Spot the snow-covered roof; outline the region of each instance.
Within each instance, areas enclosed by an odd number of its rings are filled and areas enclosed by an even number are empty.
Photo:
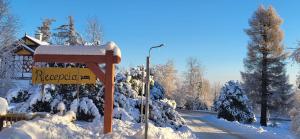
[[[46,45],[36,48],[35,53],[35,54],[54,55],[105,55],[106,51],[106,50],[110,50],[114,51],[114,55],[120,57],[121,59],[121,52],[117,45],[113,42],[109,42],[104,45],[98,46],[71,46],[53,45]]]
[[[28,35],[26,35],[24,36],[39,44],[40,45],[49,45],[49,43],[47,42],[41,41],[35,38]]]
[[[22,46],[31,52],[34,53],[34,50],[31,48],[24,44],[22,44]]]

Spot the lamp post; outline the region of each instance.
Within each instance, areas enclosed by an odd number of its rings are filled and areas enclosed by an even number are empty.
[[[149,100],[150,96],[149,98],[150,94],[150,62],[151,50],[155,48],[158,48],[164,46],[163,44],[159,44],[161,45],[151,47],[149,50],[149,53],[146,60],[146,92],[145,90],[146,96],[146,101],[145,116],[145,139],[149,138],[148,137],[148,126],[149,110]]]
[[[144,105],[143,98],[145,90],[145,80],[144,75],[145,77],[144,70],[145,72],[144,66],[143,64],[142,68],[142,72],[143,70],[142,75],[142,88],[141,97],[142,95],[141,100],[141,128],[143,126],[144,118],[144,113],[143,115],[144,109],[143,110]]]

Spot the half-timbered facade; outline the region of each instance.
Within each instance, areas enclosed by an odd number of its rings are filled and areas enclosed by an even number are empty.
[[[40,36],[37,36],[37,38],[32,37],[26,34],[23,37],[14,43],[13,46],[7,51],[11,51],[10,53],[12,56],[12,60],[9,60],[9,65],[13,66],[14,70],[14,71],[18,71],[13,75],[13,78],[18,79],[26,80],[31,80],[31,72],[33,64],[33,57],[35,49],[40,46],[45,45],[49,45],[49,43],[41,41],[40,39],[36,39]]]

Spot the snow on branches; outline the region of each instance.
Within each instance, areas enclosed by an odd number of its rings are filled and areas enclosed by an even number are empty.
[[[77,120],[92,121],[101,117],[104,113],[104,91],[105,87],[100,82],[95,85],[80,85],[78,98],[76,94],[76,86],[68,85],[45,85],[43,93],[41,93],[41,89],[38,86],[30,90],[11,90],[11,94],[9,93],[7,97],[9,99],[9,103],[13,103],[17,107],[13,108],[13,112],[37,112],[42,111],[52,113],[60,112],[62,103],[65,105],[65,111],[73,111],[76,115]],[[114,112],[113,116],[115,119],[119,119],[136,123],[140,122],[141,108],[141,100],[145,101],[145,98],[142,94],[142,82],[143,78],[142,73],[145,71],[140,67],[136,67],[124,72],[117,73],[115,82],[114,103]],[[154,125],[162,127],[169,127],[176,129],[182,127],[185,123],[184,119],[175,111],[176,106],[176,102],[165,98],[165,91],[163,87],[151,77],[150,89],[150,94],[151,98],[150,103],[150,119]]]
[[[214,106],[218,113],[218,118],[223,118],[229,121],[237,121],[245,123],[251,123],[255,121],[255,116],[250,106],[248,106],[248,99],[246,95],[239,82],[235,81],[230,81],[225,84],[221,90],[220,95]]]

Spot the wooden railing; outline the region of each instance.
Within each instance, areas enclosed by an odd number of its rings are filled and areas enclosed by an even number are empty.
[[[4,126],[4,122],[6,122],[5,126],[6,125],[7,127],[7,123],[11,123],[9,124],[11,125],[16,122],[18,121],[25,120],[31,120],[37,117],[41,117],[43,118],[47,116],[43,113],[35,113],[31,114],[23,113],[9,113],[5,115],[0,115],[0,131],[2,130]]]

